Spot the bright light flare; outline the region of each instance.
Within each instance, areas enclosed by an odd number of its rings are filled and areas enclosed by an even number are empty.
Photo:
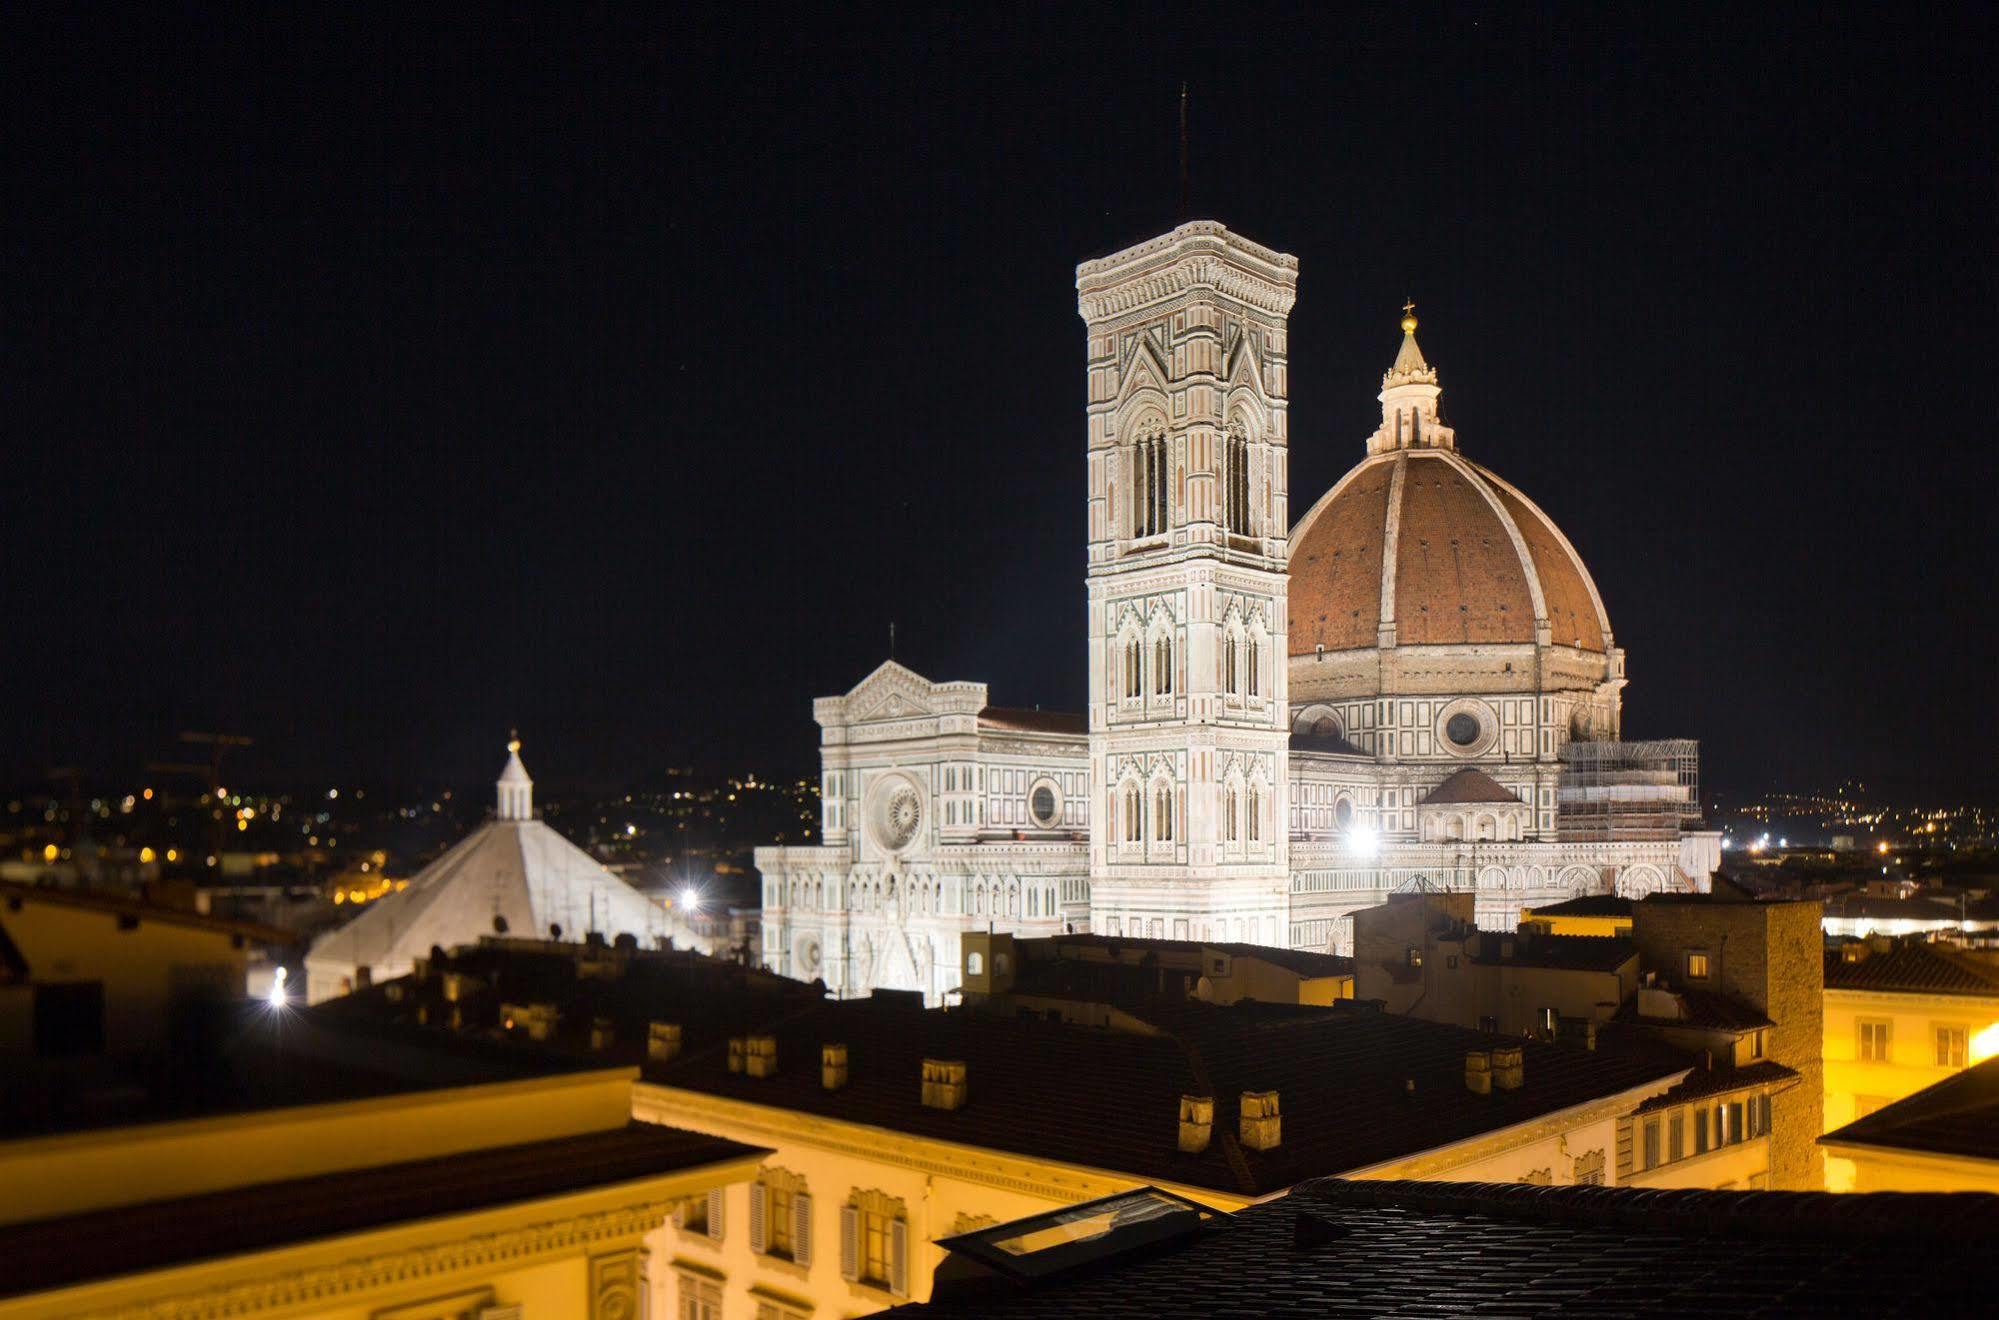
[[[288,1002],[287,985],[288,969],[281,965],[275,969],[271,986],[266,996],[267,1001],[272,1008],[284,1008]]]
[[[1379,837],[1375,829],[1366,825],[1356,825],[1348,831],[1346,840],[1348,851],[1358,857],[1369,858],[1376,856],[1379,850]]]
[[[697,889],[691,886],[682,890],[680,897],[682,907],[689,911],[698,911],[701,905],[701,895]]]
[[[1994,1023],[1974,1034],[1968,1042],[1968,1064],[1976,1065],[1994,1057],[1999,1057],[1999,1023]]]

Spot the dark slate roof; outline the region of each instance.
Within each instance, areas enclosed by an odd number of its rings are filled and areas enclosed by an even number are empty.
[[[1478,932],[1467,951],[1474,962],[1585,971],[1612,972],[1636,958],[1638,953],[1635,943],[1627,937],[1529,933]]]
[[[1959,1072],[1820,1138],[1824,1144],[1844,1143],[1999,1161],[1999,1057]]]
[[[0,1296],[34,1293],[110,1275],[139,1273],[448,1215],[456,1215],[760,1155],[759,1148],[659,1125],[633,1122],[624,1127],[569,1137],[274,1182],[0,1227]]]
[[[1638,1011],[1636,995],[1620,1008],[1614,1020],[1621,1022],[1640,1022],[1670,1026],[1675,1025],[1726,1031],[1747,1031],[1771,1027],[1775,1024],[1763,1013],[1725,993],[1697,988],[1676,988],[1673,992],[1680,996],[1684,1015],[1674,1019],[1644,1017]]]
[[[1635,1111],[1641,1113],[1665,1109],[1701,1098],[1754,1087],[1785,1084],[1798,1081],[1800,1075],[1788,1067],[1767,1060],[1739,1067],[1716,1067],[1696,1068],[1668,1092],[1642,1102]]]
[[[1531,909],[1528,916],[1619,917],[1631,917],[1633,908],[1633,900],[1608,894],[1580,896],[1556,903]]]
[[[1089,933],[1049,936],[1045,941],[1058,947],[1096,947],[1129,951],[1153,949],[1182,953],[1199,953],[1210,948],[1236,956],[1257,958],[1307,977],[1351,975],[1354,963],[1350,957],[1243,942],[1221,942],[1156,938],[1112,936]],[[1025,950],[1042,941],[1019,941],[1019,947]]]
[[[305,942],[303,935],[260,923],[210,915],[156,903],[123,893],[84,889],[67,889],[0,880],[0,896],[9,908],[28,902],[57,905],[185,927],[236,937],[251,945],[292,946]]]
[[[1289,750],[1296,752],[1325,754],[1368,759],[1373,759],[1341,735],[1322,735],[1293,732],[1289,740]]]
[[[1907,941],[1877,952],[1864,944],[1827,950],[1824,959],[1824,983],[1827,990],[1856,990],[1957,995],[1999,996],[1999,968],[1961,951],[1927,942]],[[1846,957],[1846,948],[1855,946],[1866,954],[1856,962]]]
[[[1068,712],[1048,711],[1032,708],[1017,708],[988,705],[980,711],[978,718],[981,727],[999,730],[1081,735],[1087,734],[1087,721],[1083,714]]]
[[[1525,1042],[1523,1088],[1479,1097],[1464,1085],[1465,1053],[1519,1042],[1343,1002],[1328,1009],[1270,1005],[1217,1006],[1194,1002],[1154,1006],[1145,1017],[1163,1033],[1151,1036],[963,1011],[927,1012],[858,1000],[823,1004],[773,1025],[781,1071],[769,1079],[728,1072],[724,1051],[713,1048],[645,1069],[648,1081],[931,1137],[1189,1185],[1261,1195],[1313,1176],[1364,1168],[1651,1083],[1668,1083],[1692,1065],[1688,1056],[1658,1047],[1589,1051]],[[1284,1139],[1275,1151],[1245,1150],[1235,1140],[1242,1091],[1279,1091]],[[957,1112],[925,1108],[920,1103],[920,1063],[925,1058],[962,1060],[968,1065],[968,1104]],[[1199,1155],[1176,1150],[1178,1099],[1187,1094],[1216,1097],[1215,1142]],[[845,1089],[828,1093],[820,1082],[820,1045],[846,1043],[851,1077]]]
[[[1420,800],[1419,805],[1443,805],[1489,803],[1506,803],[1519,804],[1521,799],[1484,772],[1471,766],[1459,770],[1445,779]]]
[[[902,1308],[890,1314],[996,1320],[1006,1317],[1319,1317],[1480,1316],[1760,1317],[1960,1313],[1986,1309],[1989,1244],[1999,1232],[1999,1196],[1982,1194],[1747,1192],[1324,1180],[1212,1222],[1193,1234],[1023,1287],[995,1281],[986,1291]]]

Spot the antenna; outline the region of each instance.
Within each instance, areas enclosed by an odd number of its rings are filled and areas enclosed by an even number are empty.
[[[894,660],[896,649],[896,624],[892,619],[889,624],[889,658]]]
[[[1179,114],[1179,207],[1180,217],[1183,221],[1189,217],[1189,150],[1188,127],[1188,84],[1183,80],[1180,91]]]

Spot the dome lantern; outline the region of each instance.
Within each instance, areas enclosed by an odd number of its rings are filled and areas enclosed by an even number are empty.
[[[519,756],[520,742],[516,732],[507,743],[509,758],[497,783],[497,815],[500,820],[519,821],[529,820],[533,818],[532,798],[533,783]]]
[[[1415,338],[1417,323],[1412,302],[1405,302],[1400,324],[1404,338],[1392,367],[1384,374],[1381,395],[1382,423],[1366,444],[1369,455],[1416,448],[1456,450],[1454,432],[1440,421],[1437,405],[1441,392],[1436,371],[1425,359]]]

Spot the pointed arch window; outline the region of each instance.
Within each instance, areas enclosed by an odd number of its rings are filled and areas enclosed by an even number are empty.
[[[1167,695],[1172,692],[1173,658],[1173,644],[1170,634],[1162,631],[1155,638],[1153,650],[1154,692],[1159,695]]]
[[[1239,799],[1236,787],[1232,784],[1227,787],[1225,808],[1226,822],[1226,837],[1228,842],[1233,843],[1239,839]]]
[[[1253,783],[1248,788],[1247,832],[1250,842],[1259,842],[1261,831],[1262,795],[1257,785]]]
[[[1155,828],[1154,837],[1156,841],[1167,842],[1173,840],[1172,799],[1171,786],[1163,779],[1157,785],[1154,791],[1153,811]]]
[[[1260,648],[1257,636],[1253,631],[1247,638],[1247,655],[1246,676],[1247,694],[1252,697],[1260,695],[1259,684],[1260,662]]]
[[[1135,440],[1132,453],[1133,477],[1132,488],[1132,536],[1141,538],[1165,533],[1169,524],[1169,502],[1168,498],[1169,458],[1165,436],[1157,431],[1151,431]]]
[[[1143,652],[1140,638],[1135,633],[1128,635],[1124,648],[1123,694],[1127,698],[1136,698],[1143,695]]]
[[[1125,841],[1132,843],[1142,842],[1143,838],[1141,800],[1139,788],[1136,784],[1126,784],[1122,796],[1122,809]]]
[[[1224,438],[1223,473],[1223,521],[1227,531],[1245,535],[1251,533],[1251,514],[1249,494],[1249,445],[1241,426],[1231,426]]]

